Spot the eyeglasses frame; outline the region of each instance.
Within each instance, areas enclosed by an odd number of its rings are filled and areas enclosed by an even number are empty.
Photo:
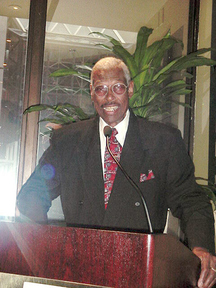
[[[95,87],[92,85],[92,89],[97,96],[100,97],[106,97],[110,88],[111,88],[112,93],[116,96],[120,96],[124,95],[127,90],[129,86],[128,86],[123,83],[118,82],[116,83],[115,83],[111,85],[102,84],[100,85],[100,84]],[[120,94],[116,94],[113,90],[113,86],[117,85],[119,84],[123,85],[125,86],[125,90],[124,93]],[[95,91],[95,90],[98,86],[106,86],[106,94],[103,96],[99,96]]]

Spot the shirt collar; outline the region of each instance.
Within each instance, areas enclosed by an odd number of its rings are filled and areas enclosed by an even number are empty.
[[[130,113],[129,109],[128,109],[125,116],[123,120],[114,127],[115,128],[117,129],[118,133],[116,136],[116,137],[118,141],[121,145],[123,147],[126,135],[127,129],[128,129]],[[109,126],[100,116],[99,125],[99,129],[100,137],[101,141],[105,143],[106,139],[105,140],[104,132],[103,131],[105,126]]]

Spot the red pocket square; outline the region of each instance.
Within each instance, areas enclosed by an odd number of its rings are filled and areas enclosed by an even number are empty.
[[[141,173],[140,176],[140,182],[142,182],[152,179],[156,178],[155,177],[152,170],[148,170],[148,175],[144,174]]]

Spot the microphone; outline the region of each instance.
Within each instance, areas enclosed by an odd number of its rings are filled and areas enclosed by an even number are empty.
[[[152,235],[153,231],[153,230],[152,226],[148,209],[145,199],[140,189],[134,181],[128,174],[116,158],[111,151],[109,145],[109,139],[112,133],[112,128],[108,126],[105,126],[104,129],[104,134],[106,138],[106,146],[111,156],[123,173],[126,178],[136,191],[139,195],[142,201],[142,203],[146,216],[149,228],[149,230]]]
[[[112,133],[112,128],[109,126],[105,126],[104,129],[104,134],[107,140],[107,137],[110,137]]]

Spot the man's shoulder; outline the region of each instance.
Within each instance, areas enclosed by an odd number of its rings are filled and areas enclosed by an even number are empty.
[[[136,139],[140,139],[141,143],[144,147],[153,151],[157,150],[158,148],[158,151],[163,151],[171,149],[171,146],[174,147],[178,146],[185,150],[185,146],[180,130],[170,125],[165,124],[160,122],[151,121],[137,117],[135,119],[136,126],[130,128],[131,133],[129,134],[135,136],[136,135]],[[133,133],[132,130],[133,130],[135,131]]]
[[[148,120],[148,119],[137,116],[135,116],[138,124],[139,128],[140,131],[146,134],[146,133],[158,135],[166,135],[180,133],[180,132],[177,128],[170,124],[166,124],[153,120]]]
[[[87,137],[87,134],[91,131],[97,127],[97,123],[98,123],[97,117],[96,117],[85,120],[84,120],[73,123],[66,125],[59,129],[55,131],[54,131],[51,142],[52,141],[63,141],[66,139],[68,142],[69,138]]]

